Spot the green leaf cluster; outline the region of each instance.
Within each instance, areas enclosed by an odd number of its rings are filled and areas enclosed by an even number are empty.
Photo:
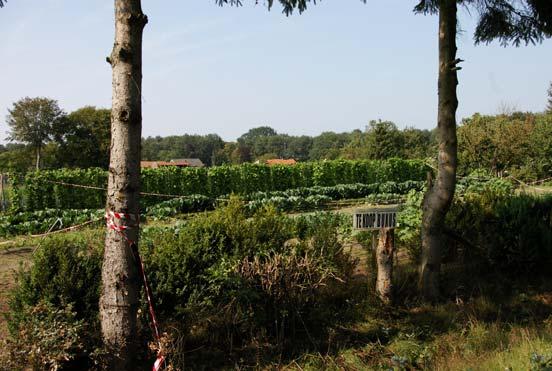
[[[231,193],[244,195],[260,191],[266,192],[286,190],[292,188],[320,186],[334,186],[339,184],[396,182],[417,181],[425,179],[428,167],[422,160],[413,160],[389,159],[380,161],[358,160],[360,161],[342,160],[302,163],[292,166],[272,166],[249,164],[234,166],[222,166],[206,168],[186,168],[168,167],[142,170],[142,192],[187,196],[197,194],[214,198]],[[19,186],[23,205],[25,210],[37,210],[49,208],[70,209],[88,208],[93,209],[102,208],[105,204],[105,189],[107,182],[107,172],[101,169],[91,168],[89,169],[63,169],[28,173]],[[143,196],[141,206],[148,206],[159,202],[159,196]],[[89,189],[56,184],[55,182],[92,186],[100,189]],[[390,193],[388,189],[380,191]]]

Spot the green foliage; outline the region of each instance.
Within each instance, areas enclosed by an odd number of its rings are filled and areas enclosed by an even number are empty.
[[[147,209],[146,215],[153,217],[155,219],[161,219],[179,214],[195,212],[199,211],[212,210],[215,205],[215,201],[207,196],[199,195],[194,195],[187,197],[173,199],[159,203]]]
[[[298,239],[308,239],[316,235],[320,230],[329,228],[336,231],[338,236],[349,236],[352,231],[352,224],[350,215],[342,213],[324,212],[319,212],[311,214],[303,214],[293,217],[294,229],[294,233]]]
[[[0,215],[0,237],[14,236],[15,235],[44,233],[50,230],[57,230],[86,222],[92,220],[100,218],[104,212],[103,210],[92,210],[88,209],[72,210],[46,209],[38,211],[28,212],[11,213]]]
[[[398,222],[397,235],[398,241],[405,247],[411,259],[415,262],[419,261],[421,250],[421,230],[422,210],[423,192],[412,190],[408,194],[404,205],[397,216],[397,224]]]
[[[502,174],[507,172],[516,177],[527,180],[550,177],[552,168],[552,115],[548,114],[514,113],[509,115],[485,116],[476,114],[470,118],[464,120],[458,130],[459,152],[460,162],[464,173],[479,169],[485,169],[496,174]]]
[[[81,167],[79,168],[100,167],[106,169],[109,161],[110,139],[110,109],[99,109],[89,106],[81,108],[67,115],[59,108],[56,101],[45,98],[25,98],[15,103],[9,117],[13,124],[11,139],[27,144],[7,144],[5,153],[0,153],[0,171],[16,171],[24,174],[33,167],[37,151],[41,153],[41,168]],[[36,138],[31,141],[30,135]]]
[[[100,109],[91,106],[87,106],[71,112],[65,119],[62,134],[55,137],[58,147],[55,153],[57,167],[85,168],[94,167],[100,167],[107,170],[109,162],[111,135],[110,127],[111,123],[111,111],[108,109]]]
[[[457,195],[464,197],[478,196],[479,195],[493,198],[513,196],[514,192],[514,188],[512,182],[506,179],[494,177],[484,170],[477,170],[464,177],[461,178],[457,181],[456,188]]]
[[[385,161],[327,161],[299,164],[295,166],[271,166],[247,164],[240,166],[223,166],[207,168],[188,168],[166,167],[155,169],[142,169],[142,192],[178,195],[183,196],[197,194],[213,197],[234,193],[244,195],[259,191],[282,191],[291,188],[321,186],[334,186],[338,184],[394,182],[419,181],[425,178],[428,168],[422,161],[412,160],[389,159]],[[25,210],[37,210],[49,208],[68,209],[77,209],[82,208],[95,209],[102,208],[105,204],[105,191],[94,189],[78,188],[52,183],[59,182],[105,188],[107,183],[107,172],[100,169],[67,169],[33,172],[26,175],[22,185]],[[159,202],[159,196],[143,196],[141,206],[148,206]],[[381,193],[395,193],[388,190],[382,189]]]
[[[423,181],[407,181],[400,183],[391,182],[368,184],[343,184],[325,187],[321,186],[296,188],[284,191],[256,192],[242,198],[246,203],[246,210],[251,213],[270,205],[283,212],[316,210],[325,207],[331,200],[354,199],[364,198],[367,203],[399,203],[409,191],[422,189]],[[17,235],[42,233],[86,222],[90,220],[101,218],[103,211],[99,209],[46,209],[34,211],[18,212],[14,206],[12,212],[0,215],[0,237]],[[146,208],[142,215],[156,220],[174,216],[180,214],[204,211],[214,209],[220,200],[206,196],[197,194],[160,202]],[[13,206],[18,204],[17,197],[19,193],[15,193],[12,198]],[[83,194],[81,199],[86,199],[87,195]],[[94,192],[90,192],[90,196],[94,196]],[[92,172],[88,169],[82,172]]]
[[[253,193],[243,198],[246,202],[246,210],[251,213],[270,205],[283,212],[316,210],[324,207],[333,200],[364,198],[365,202],[376,203],[395,203],[400,201],[408,191],[421,189],[423,183],[416,181],[409,181],[401,183],[390,182],[370,184],[350,184],[327,187],[316,186],[290,189],[286,191],[260,192]],[[101,218],[103,211],[90,209],[44,209],[44,210],[21,212],[12,212],[0,216],[0,237],[27,234],[37,234],[70,226]],[[193,195],[160,202],[145,209],[143,215],[155,219],[162,219],[180,214],[212,210],[219,203],[216,199],[202,195]]]
[[[320,195],[329,197],[333,200],[350,199],[360,198],[372,195],[381,194],[405,194],[412,190],[421,190],[423,186],[423,182],[419,181],[408,181],[399,183],[391,182],[366,184],[357,183],[351,184],[340,184],[333,186],[320,186],[293,188],[285,191],[257,192],[246,195],[243,199],[252,201],[275,197],[303,197],[316,196]]]
[[[545,268],[552,250],[552,231],[550,227],[552,220],[552,195],[542,197],[525,195],[510,196],[506,197],[483,194],[479,196],[473,195],[462,202],[457,201],[451,210],[447,224],[473,245],[468,248],[468,253],[483,260],[493,267],[510,273],[527,272],[532,270]]]
[[[68,363],[89,355],[100,343],[98,312],[102,255],[104,230],[60,235],[44,239],[33,254],[32,265],[20,268],[15,277],[16,285],[9,295],[9,310],[6,315],[10,337],[6,343],[10,356],[10,362],[15,362],[17,366],[29,365],[36,369],[58,369]]]
[[[33,166],[33,158],[34,160],[33,148],[22,144],[8,143],[5,147],[5,151],[0,152],[0,172],[16,172],[23,173]]]
[[[60,134],[60,126],[64,119],[65,114],[59,107],[57,101],[51,99],[39,97],[33,98],[26,97],[14,103],[13,108],[8,110],[7,123],[10,128],[9,137],[8,139],[29,144],[38,151],[43,147],[45,143],[53,139],[55,136]]]
[[[312,147],[309,152],[309,159],[316,161],[317,160],[333,160],[340,157],[342,148],[346,146],[351,140],[351,133],[345,133],[323,132],[318,136],[314,137],[312,143]]]
[[[469,9],[473,9],[478,16],[474,36],[475,43],[489,43],[497,39],[504,47],[511,43],[517,47],[523,42],[527,45],[542,42],[544,38],[549,38],[552,34],[552,13],[549,2],[545,0],[528,0],[524,1],[496,0],[492,2],[483,2],[468,0],[461,3]],[[435,0],[419,0],[414,9],[415,12],[425,14],[434,14],[439,12],[440,3]]]
[[[295,10],[301,13],[307,9],[307,4],[309,3],[316,4],[316,0],[267,0],[268,9],[271,9],[274,3],[276,2],[280,4],[282,8],[282,12],[288,16],[292,14]],[[235,6],[241,6],[243,0],[216,0],[216,3],[221,6],[227,4]]]
[[[193,158],[199,158],[202,162],[208,166],[214,165],[213,160],[214,155],[224,147],[224,142],[217,134],[199,135],[192,135],[186,134],[181,136],[153,137],[148,137],[142,140],[142,159],[154,161],[168,161],[172,159]]]
[[[58,370],[71,361],[83,356],[87,347],[86,343],[90,335],[87,331],[86,321],[77,318],[77,314],[70,305],[58,307],[50,303],[42,301],[32,306],[25,306],[20,314],[21,320],[13,330],[12,337],[7,340],[5,350],[9,354],[3,366],[7,368],[19,369],[23,364],[35,370]]]
[[[208,308],[223,292],[221,279],[230,274],[233,263],[257,249],[261,250],[265,247],[282,245],[291,235],[290,228],[282,226],[282,217],[268,210],[255,218],[248,221],[241,202],[232,199],[228,207],[215,210],[213,214],[197,216],[179,228],[178,233],[170,238],[162,231],[151,230],[148,234],[142,236],[142,246],[146,252],[144,257],[152,274],[152,285],[160,310],[181,312],[192,306]]]
[[[311,196],[303,197],[299,196],[281,197],[275,196],[267,198],[251,201],[247,205],[247,209],[250,211],[260,210],[268,205],[275,207],[278,211],[303,211],[319,209],[333,199],[323,195],[313,195]]]
[[[240,200],[231,198],[228,205],[208,214],[200,214],[172,228],[149,227],[142,230],[140,246],[160,319],[181,328],[188,338],[194,338],[201,329],[210,340],[228,346],[241,340],[249,341],[258,333],[281,342],[290,329],[296,330],[322,331],[325,323],[340,315],[335,309],[344,305],[345,295],[344,284],[351,275],[353,263],[342,247],[342,237],[350,232],[350,217],[329,213],[307,215],[293,218],[282,215],[270,207],[261,208],[251,218]],[[89,357],[99,342],[98,316],[99,280],[102,256],[103,230],[92,230],[46,238],[34,254],[32,264],[17,274],[16,286],[10,295],[8,320],[12,343],[27,342],[25,350],[34,351],[48,343],[52,347],[40,354],[50,360],[63,351],[68,361],[82,355]],[[39,337],[43,331],[51,331],[54,325],[59,333]],[[29,362],[29,354],[21,354]],[[148,311],[144,303],[143,314]]]
[[[99,281],[103,248],[103,231],[91,231],[85,233],[55,236],[44,239],[33,256],[33,263],[29,268],[20,270],[16,277],[17,286],[11,294],[9,301],[10,313],[8,319],[9,329],[13,334],[25,320],[24,316],[25,308],[34,306],[42,302],[51,304],[57,308],[63,308],[70,304],[77,314],[78,319],[85,319],[89,325],[96,323],[97,317],[99,294]]]
[[[331,214],[324,214],[293,218],[286,217],[271,208],[259,209],[252,218],[248,218],[246,210],[240,201],[233,198],[227,206],[207,215],[199,215],[169,234],[162,230],[152,229],[142,236],[142,246],[158,309],[162,315],[180,319],[188,332],[192,326],[207,327],[206,331],[219,334],[231,331],[227,336],[254,334],[260,331],[268,331],[268,336],[278,336],[301,317],[309,326],[315,321],[318,327],[327,319],[319,318],[314,314],[330,309],[320,305],[326,285],[339,283],[336,278],[345,278],[350,272],[352,263],[342,249],[340,234],[344,225],[342,217]],[[350,218],[346,218],[346,225],[350,224]]]
[[[483,172],[478,172],[458,181],[457,194],[447,218],[443,237],[446,241],[450,251],[461,245],[467,256],[499,269],[512,272],[526,271],[541,266],[552,251],[552,232],[550,228],[550,222],[552,206],[552,196],[540,197],[524,195],[515,195],[511,182],[498,178],[487,177]],[[407,201],[398,216],[399,227],[397,231],[398,241],[406,247],[409,254],[415,261],[419,258],[421,246],[421,226],[423,193],[413,191],[407,196]]]

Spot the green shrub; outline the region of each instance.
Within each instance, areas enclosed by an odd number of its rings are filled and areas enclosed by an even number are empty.
[[[42,241],[40,245],[34,254],[32,264],[28,269],[20,269],[16,276],[16,287],[11,293],[9,301],[10,312],[7,324],[12,332],[17,330],[24,319],[25,308],[37,306],[40,302],[53,305],[57,308],[64,308],[68,305],[72,305],[73,310],[77,313],[77,319],[84,319],[90,324],[95,323],[97,319],[99,292],[99,278],[101,274],[101,262],[103,246],[103,231],[90,231],[77,234],[68,234],[50,237]]]
[[[99,284],[100,280],[103,233],[89,231],[71,235],[62,235],[44,239],[34,254],[32,264],[26,269],[22,267],[16,275],[16,287],[10,292],[9,303],[9,311],[6,316],[10,335],[7,346],[12,361],[31,366],[35,369],[58,369],[69,362],[74,362],[91,354],[100,343],[98,316]]]
[[[347,279],[352,271],[352,261],[343,251],[340,237],[343,225],[343,218],[329,213],[306,217],[291,218],[278,213],[272,208],[261,208],[250,219],[244,205],[236,199],[232,199],[227,206],[205,215],[198,215],[179,227],[175,235],[168,235],[162,230],[152,229],[143,235],[142,244],[144,259],[150,276],[157,307],[162,318],[171,318],[184,327],[186,332],[203,328],[212,341],[227,343],[229,338],[250,339],[252,334],[264,331],[266,336],[277,337],[302,321],[309,327],[316,323],[317,329],[322,329],[324,322],[335,317],[336,311],[328,313],[332,307],[320,304],[326,300],[343,295],[344,290],[332,290],[328,288],[340,284],[340,279]],[[350,218],[346,218],[349,229]]]
[[[352,231],[352,226],[351,217],[349,214],[328,212],[319,212],[312,214],[304,214],[293,217],[294,236],[300,239],[308,239],[313,237],[318,234],[320,230],[327,230],[334,231],[336,236],[349,236]]]
[[[421,254],[421,231],[422,209],[422,204],[424,193],[413,190],[408,193],[405,203],[397,215],[397,222],[398,226],[397,231],[397,239],[400,244],[405,247],[409,256],[412,261],[417,262],[419,261]]]
[[[198,333],[204,333],[203,342],[208,340],[226,347],[235,343],[251,341],[259,333],[281,344],[288,331],[323,331],[326,323],[341,315],[336,309],[347,305],[345,285],[353,271],[353,260],[342,249],[342,239],[350,230],[350,217],[329,213],[288,218],[271,207],[259,208],[251,218],[240,199],[231,198],[226,206],[209,213],[200,214],[175,227],[149,227],[142,230],[140,247],[152,289],[157,313],[161,322],[182,329],[188,339],[195,339]],[[42,344],[37,336],[21,332],[32,320],[33,307],[47,306],[50,318],[64,317],[58,320],[67,330],[57,335],[79,334],[65,343],[74,358],[79,354],[91,355],[99,342],[98,306],[103,237],[103,229],[58,236],[45,239],[35,254],[31,266],[17,275],[17,285],[10,297],[9,325],[12,342],[28,341],[30,347]],[[146,304],[143,299],[141,320],[148,321]],[[50,325],[45,320],[44,327],[36,331],[48,331]],[[85,323],[87,332],[81,337],[81,325]],[[61,338],[55,337],[46,341],[56,342]],[[51,351],[58,352],[54,345]]]
[[[502,197],[485,193],[480,196],[472,196],[461,202],[456,202],[448,216],[448,223],[454,230],[466,240],[471,242],[471,246],[466,247],[469,254],[473,257],[482,259],[490,265],[498,269],[511,273],[528,272],[537,268],[545,268],[549,263],[552,252],[552,195],[540,196],[519,195]]]
[[[446,232],[443,237],[447,239],[445,255],[451,253],[458,247],[462,247],[464,251],[464,258],[472,262],[482,262],[497,269],[512,273],[526,272],[539,267],[543,268],[549,263],[552,252],[552,231],[551,227],[552,196],[515,195],[511,182],[503,179],[490,177],[484,173],[476,172],[458,182],[456,195],[446,220]],[[399,243],[406,247],[411,257],[416,261],[420,255],[421,244],[422,192],[411,191],[404,206],[398,216],[399,227],[397,231]]]
[[[290,222],[281,215],[270,209],[261,209],[252,219],[248,219],[242,204],[238,199],[232,199],[228,206],[215,210],[212,214],[196,216],[180,227],[175,235],[168,236],[163,230],[151,230],[142,236],[142,244],[144,251],[144,258],[148,265],[148,270],[151,274],[152,285],[160,310],[169,313],[181,314],[189,308],[195,311],[196,307],[209,308],[222,294],[222,288],[233,265],[245,256],[266,253],[277,246],[283,246],[284,242],[292,236]]]
[[[12,335],[5,344],[8,355],[3,366],[12,369],[20,369],[21,365],[29,366],[36,370],[58,370],[68,363],[86,356],[87,344],[89,334],[84,320],[78,319],[70,304],[64,307],[57,307],[50,303],[42,301],[33,306],[25,306],[20,314],[21,320],[13,330]]]

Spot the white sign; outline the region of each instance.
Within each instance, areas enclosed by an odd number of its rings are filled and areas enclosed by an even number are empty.
[[[395,228],[397,224],[397,213],[398,209],[395,205],[394,207],[378,208],[357,209],[353,214],[353,229],[368,229]]]

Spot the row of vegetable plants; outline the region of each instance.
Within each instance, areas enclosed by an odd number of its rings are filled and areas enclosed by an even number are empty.
[[[420,190],[423,186],[423,182],[409,181],[401,183],[389,182],[378,184],[354,184],[338,185],[330,187],[303,187],[285,191],[259,192],[241,198],[246,202],[246,210],[254,212],[268,205],[272,205],[280,211],[287,212],[317,210],[327,205],[330,201],[346,199],[362,199],[367,202],[378,203],[398,202],[409,190]],[[0,215],[0,238],[13,235],[42,233],[48,231],[52,226],[56,229],[78,224],[94,219],[101,218],[103,211],[99,209],[44,209],[46,210],[30,211]],[[181,214],[215,209],[217,204],[231,197],[214,198],[203,195],[193,195],[169,200],[144,208],[143,217],[158,219],[162,219]]]
[[[362,198],[369,195],[380,194],[405,194],[412,190],[422,190],[425,183],[422,181],[414,181],[411,180],[403,182],[396,182],[390,181],[382,183],[362,184],[363,183],[345,184],[340,184],[333,186],[325,186],[303,187],[290,189],[283,191],[261,192],[257,192],[246,195],[241,198],[250,201],[260,200],[275,197],[305,197],[318,195],[329,196],[332,200]]]
[[[242,195],[246,195],[257,192],[283,191],[294,188],[321,186],[322,187],[356,183],[371,184],[375,183],[417,181],[425,179],[429,167],[421,160],[390,159],[381,161],[367,160],[354,161],[348,160],[339,160],[301,163],[291,166],[270,166],[255,164],[249,164],[203,168],[185,168],[167,167],[155,169],[142,169],[142,192],[182,196],[198,194],[213,198],[232,193]],[[105,206],[105,194],[108,172],[101,169],[62,169],[33,172],[29,173],[18,182],[13,197],[13,207],[25,210],[37,210],[53,208],[64,209],[95,209]],[[144,196],[141,203],[145,206],[150,206],[159,202],[162,198],[155,196]],[[74,184],[91,187],[74,187],[66,184]]]
[[[423,194],[424,181],[408,181],[400,183],[390,182],[367,184],[341,184],[329,187],[303,187],[291,189],[285,191],[257,192],[239,197],[247,203],[245,208],[252,213],[269,204],[281,211],[287,212],[316,210],[326,206],[328,202],[346,199],[358,199],[366,202],[382,204],[387,203],[395,203],[403,201],[408,193],[416,195],[419,203]],[[31,234],[47,232],[54,224],[54,230],[78,224],[95,219],[100,219],[104,212],[102,209],[82,209],[78,210],[46,209],[44,210],[0,214],[0,237],[4,237],[22,234]],[[143,217],[161,220],[175,215],[214,209],[219,204],[231,196],[227,195],[217,198],[201,195],[191,195],[161,202],[144,208]],[[514,188],[511,182],[507,180],[488,176],[484,174],[475,173],[459,179],[456,191],[456,197],[461,200],[474,194],[484,194],[500,195],[507,197],[513,194]],[[419,204],[412,212],[416,219],[421,217],[421,210]],[[408,222],[404,222],[404,227],[401,233],[409,233]]]
[[[104,210],[92,209],[64,210],[54,209],[45,209],[45,210],[11,213],[0,215],[0,237],[5,237],[28,234],[38,234],[61,229],[84,223],[93,220],[100,220],[105,212]]]

